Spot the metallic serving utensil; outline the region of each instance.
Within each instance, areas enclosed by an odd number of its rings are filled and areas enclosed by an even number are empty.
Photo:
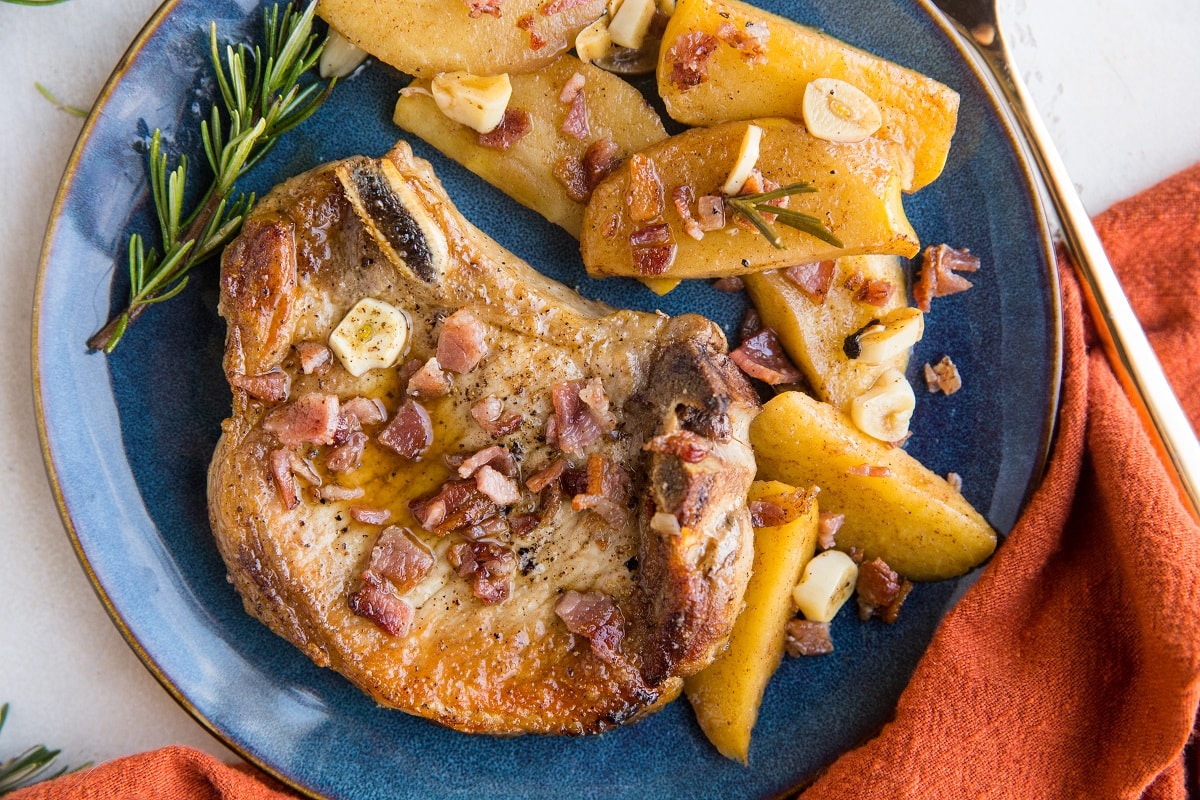
[[[1060,220],[1062,236],[1072,260],[1101,339],[1113,367],[1193,517],[1200,521],[1200,445],[1123,291],[1085,209],[1015,66],[1000,30],[995,0],[931,0],[990,70],[1026,140]]]

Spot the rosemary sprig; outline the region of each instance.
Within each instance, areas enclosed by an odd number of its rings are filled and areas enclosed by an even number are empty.
[[[130,290],[128,306],[88,340],[88,348],[112,353],[130,324],[149,306],[172,298],[186,287],[191,270],[214,255],[235,236],[254,201],[254,195],[234,194],[237,181],[273,148],[280,136],[306,120],[330,94],[335,82],[306,81],[325,44],[312,31],[316,2],[312,2],[300,13],[289,3],[281,15],[278,4],[264,11],[264,45],[250,50],[243,44],[225,47],[223,61],[215,22],[210,25],[210,54],[221,97],[201,126],[201,137],[212,179],[192,211],[184,213],[189,164],[182,155],[173,169],[163,151],[161,130],[156,129],[151,137],[149,152],[149,181],[161,237],[162,254],[147,245],[139,234],[131,234],[128,250]]]
[[[64,0],[2,0],[5,2],[16,5],[35,6],[46,6],[55,5],[66,1]]]
[[[836,247],[842,247],[843,243],[831,232],[819,218],[805,213],[769,205],[771,201],[790,196],[817,192],[816,188],[810,183],[800,182],[781,187],[771,191],[726,198],[725,204],[748,221],[777,249],[786,249],[782,237],[763,217],[764,213],[774,214],[778,222],[806,233]]]
[[[20,754],[5,761],[0,761],[0,797],[33,783],[58,777],[72,770],[67,767],[61,767],[56,772],[48,773],[60,751],[49,749],[43,746],[35,746]],[[9,704],[5,703],[0,708],[0,731],[7,719]],[[91,765],[88,763],[76,769],[81,769]]]
[[[87,109],[65,104],[61,101],[45,86],[39,82],[35,82],[34,85],[37,90],[42,96],[59,110],[74,116],[82,118],[86,118],[89,113]],[[55,0],[56,3],[61,0]],[[13,0],[5,0],[10,2]]]

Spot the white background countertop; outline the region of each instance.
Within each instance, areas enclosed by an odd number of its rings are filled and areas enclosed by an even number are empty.
[[[181,710],[141,664],[105,613],[71,547],[46,480],[35,424],[30,362],[31,308],[41,241],[61,174],[83,121],[58,110],[35,91],[35,80],[50,88],[64,103],[88,108],[129,43],[158,4],[156,0],[71,0],[46,9],[0,3],[0,185],[9,187],[0,209],[0,334],[13,356],[0,386],[0,474],[9,488],[7,521],[0,523],[0,701],[13,703],[9,721],[0,739],[0,760],[36,742],[62,748],[65,763],[97,761],[173,743],[191,745],[233,759],[233,755]],[[1188,0],[1000,0],[1007,38],[1088,209],[1094,214],[1200,159],[1200,2]]]

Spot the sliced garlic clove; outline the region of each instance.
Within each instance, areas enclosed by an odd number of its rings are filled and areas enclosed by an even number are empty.
[[[858,567],[848,555],[838,550],[827,550],[813,557],[806,566],[802,578],[793,591],[793,600],[806,619],[817,622],[830,622],[851,595],[857,582]]]
[[[919,309],[906,307],[894,310],[880,319],[878,324],[870,326],[858,336],[859,354],[856,360],[868,364],[883,364],[913,347],[922,338],[924,329],[923,314]]]
[[[324,79],[336,78],[341,79],[351,74],[368,56],[367,52],[358,47],[335,30],[331,28],[320,57],[318,66],[320,77]]]
[[[330,334],[327,344],[351,376],[359,377],[371,369],[387,368],[393,366],[405,350],[409,334],[409,321],[401,310],[386,302],[370,297],[361,300],[352,308]]]
[[[512,93],[512,86],[508,75],[478,76],[462,71],[438,73],[432,80],[430,88],[435,102],[440,110],[448,117],[481,133],[489,133],[499,126],[502,121]]]
[[[852,400],[850,407],[850,415],[854,424],[865,433],[882,441],[893,442],[903,439],[908,433],[909,425],[915,406],[915,395],[904,375],[894,368],[886,369],[868,390]]]
[[[614,47],[608,25],[609,15],[604,15],[580,31],[575,40],[575,47],[578,58],[586,63],[596,62],[609,56]]]
[[[755,125],[748,125],[742,140],[737,158],[722,188],[725,195],[734,196],[740,192],[755,167],[759,157],[761,140],[763,132],[761,128]]]
[[[828,141],[849,143],[863,141],[875,133],[882,125],[882,113],[877,103],[862,91],[847,82],[831,78],[819,78],[810,82],[805,90],[802,105],[802,115],[809,132],[814,136]]]
[[[656,6],[656,0],[623,0],[614,12],[608,27],[612,42],[620,46],[636,50],[641,47],[650,26]]]

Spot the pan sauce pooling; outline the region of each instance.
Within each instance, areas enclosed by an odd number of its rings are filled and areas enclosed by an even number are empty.
[[[751,428],[758,400],[725,354],[725,337],[705,319],[612,311],[542,277],[460,217],[429,168],[402,144],[382,160],[352,159],[294,178],[264,199],[222,261],[222,313],[230,323],[225,362],[235,402],[210,472],[210,511],[221,552],[249,611],[321,664],[336,668],[379,701],[465,731],[596,732],[656,709],[677,695],[684,677],[701,724],[723,753],[744,760],[762,689],[783,653],[780,619],[794,613],[792,594],[819,542],[892,562],[915,580],[957,575],[990,555],[996,536],[955,490],[900,451],[866,435],[833,409],[786,391]],[[905,307],[902,273],[895,259],[845,255],[918,251],[898,194],[928,184],[943,167],[957,109],[957,94],[938,83],[742,3],[707,0],[605,4],[562,0],[402,0],[370,5],[323,0],[321,14],[357,45],[426,80],[404,91],[395,121],[578,236],[589,272],[634,276],[666,291],[681,278],[742,274],[765,323],[734,354],[738,367],[776,386],[801,379],[876,436],[902,438],[913,395],[902,373],[921,315]],[[655,113],[620,78],[561,54],[572,42],[585,60],[632,63],[605,41],[650,47],[660,33],[659,92],[677,122],[715,126],[668,138]],[[881,561],[868,560],[857,574],[860,594],[893,618],[907,585]],[[752,547],[747,493],[757,468],[747,442],[758,452],[758,478],[786,481],[754,493],[759,542]],[[408,41],[427,28],[462,31],[450,51]],[[751,559],[779,551],[787,540],[787,569],[749,571]],[[789,622],[796,635],[819,642],[827,621]],[[756,223],[735,201],[766,191]],[[802,595],[807,608],[824,607],[814,577]],[[809,402],[816,408],[803,432],[787,427]],[[870,344],[853,357],[844,350],[850,333]],[[815,194],[789,184],[815,179]],[[806,488],[819,486],[820,515]]]

